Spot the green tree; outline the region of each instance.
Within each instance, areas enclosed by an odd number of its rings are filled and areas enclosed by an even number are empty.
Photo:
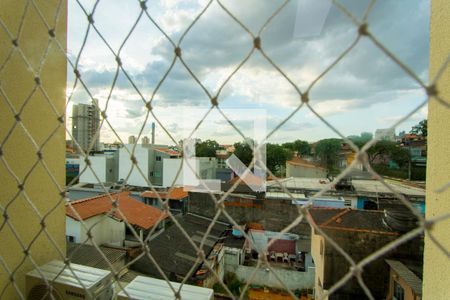
[[[266,164],[269,170],[273,173],[277,175],[282,175],[282,169],[283,171],[287,160],[291,159],[293,155],[292,150],[286,148],[281,145],[277,144],[272,144],[268,143],[266,146]]]
[[[219,148],[219,144],[216,141],[212,140],[208,140],[196,143],[196,156],[199,157],[215,157],[216,155],[216,150],[220,149]]]
[[[306,155],[310,155],[311,151],[311,148],[308,142],[306,141],[298,140],[293,141],[295,142],[289,142],[282,144],[283,147],[291,150],[292,151],[297,151],[298,154],[302,156]]]
[[[346,137],[349,139],[357,146],[361,148],[363,146],[373,138],[373,137],[372,133],[368,132],[363,132],[359,135],[353,135]]]
[[[342,141],[341,139],[329,138],[331,139],[326,139],[320,140],[317,144],[315,149],[315,153],[316,157],[320,159],[322,165],[326,167],[330,171],[334,170],[338,161],[338,157],[341,149],[341,145]]]
[[[380,140],[367,151],[369,161],[372,165],[376,160],[378,158],[388,157],[390,159],[394,161],[398,164],[400,168],[406,167],[409,162],[410,157],[408,150],[402,148],[394,142],[385,140]]]
[[[427,119],[424,119],[417,124],[413,126],[410,132],[412,134],[421,135],[419,136],[427,137]]]
[[[234,148],[235,148],[234,154],[247,166],[250,164],[253,158],[253,151],[251,147],[245,142],[239,142],[234,144]]]

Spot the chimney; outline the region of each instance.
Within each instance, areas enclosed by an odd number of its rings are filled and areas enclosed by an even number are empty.
[[[151,144],[154,145],[155,143],[155,124],[156,123],[152,122],[152,131],[151,140]]]

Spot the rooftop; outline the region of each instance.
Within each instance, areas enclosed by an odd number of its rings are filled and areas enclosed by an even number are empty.
[[[295,157],[294,157],[290,160],[285,162],[288,164],[295,166],[299,166],[309,168],[315,168],[324,170],[326,169],[318,165],[303,159],[297,156]]]
[[[128,191],[105,194],[99,196],[73,201],[66,204],[66,215],[76,220],[85,220],[98,215],[106,214],[117,219],[124,221],[124,216],[131,225],[137,226],[143,229],[148,229],[155,225],[159,219],[164,219],[168,217],[168,215],[159,209],[145,204],[131,197]],[[117,211],[113,211],[112,201],[117,201],[117,208],[120,209],[121,214]],[[74,210],[78,213],[79,217],[75,214]]]
[[[151,191],[146,191],[140,194],[141,197],[150,198],[158,198],[158,194],[162,200],[166,199],[175,200],[180,200],[185,198],[188,197],[188,193],[184,187],[175,187],[166,191],[155,191],[157,192]]]
[[[110,268],[109,264],[94,246],[85,244],[68,243],[67,248],[67,255],[70,259],[72,263],[80,264],[86,266],[109,270]],[[100,249],[111,265],[118,261],[126,257],[126,250],[124,249],[115,248],[100,246]]]
[[[346,208],[342,209],[336,208],[313,208],[308,211],[314,223],[323,229],[327,229],[343,231],[358,232],[368,232],[377,234],[398,235],[398,233],[389,227],[384,220],[384,211],[360,210]]]
[[[155,148],[156,151],[162,152],[168,154],[172,156],[180,156],[180,153],[176,151],[169,148]]]
[[[385,260],[386,262],[391,268],[393,270],[404,280],[406,281],[409,286],[413,289],[414,293],[418,295],[422,295],[422,280],[415,274],[406,266],[401,262],[397,260]]]
[[[378,180],[352,180],[352,184],[355,189],[356,193],[374,193],[393,194],[393,192],[385,186]],[[391,188],[397,192],[408,196],[425,197],[425,190],[420,188],[411,186],[409,185],[403,184],[397,181],[387,181],[387,183]]]
[[[149,242],[150,253],[164,272],[171,280],[175,275],[179,278],[186,276],[194,265],[196,264],[197,252],[190,242],[179,228],[174,224]],[[179,224],[198,247],[207,230],[212,220],[206,218],[190,214],[185,215],[180,215],[176,217]],[[216,243],[221,239],[229,225],[217,221],[213,226],[202,248],[207,257]],[[150,259],[146,255],[135,262],[131,267],[132,269],[146,274],[156,278],[163,278]]]

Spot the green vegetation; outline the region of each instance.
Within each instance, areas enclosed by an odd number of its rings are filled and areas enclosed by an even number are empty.
[[[244,282],[239,280],[236,274],[231,272],[226,272],[228,273],[225,273],[223,282],[234,296],[240,296],[240,292],[241,288],[245,286]],[[227,294],[226,290],[224,288],[220,283],[216,283],[213,287],[214,292],[217,293],[223,294]]]
[[[338,162],[339,154],[340,153],[342,140],[334,138],[329,138],[331,139],[326,139],[320,140],[317,144],[315,149],[315,153],[316,157],[320,160],[321,164],[325,167],[332,173],[336,172],[336,167]]]
[[[219,148],[219,144],[216,141],[212,140],[208,140],[196,143],[196,156],[199,157],[215,157],[216,155],[216,150],[220,149]]]
[[[421,120],[418,124],[413,126],[410,132],[411,134],[415,134],[423,137],[427,137],[427,119]]]

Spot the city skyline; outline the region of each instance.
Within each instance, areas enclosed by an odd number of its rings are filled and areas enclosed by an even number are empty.
[[[389,127],[426,99],[426,95],[403,71],[369,41],[363,38],[356,47],[313,88],[310,94],[310,105],[322,116],[346,136],[366,131],[374,133],[376,129]],[[303,90],[353,41],[357,34],[354,24],[333,6],[326,19],[321,34],[310,37],[295,37],[295,23],[298,16],[296,1],[288,4],[261,34],[262,45],[268,56]],[[215,94],[220,85],[251,49],[252,39],[214,2],[185,37],[181,45],[183,58],[211,94]],[[421,78],[426,79],[428,75],[429,13],[428,1],[403,1],[389,2],[376,2],[369,18],[372,33]],[[264,109],[268,110],[268,132],[284,120],[301,103],[298,95],[289,83],[256,51],[224,88],[219,98],[220,108]],[[121,61],[146,100],[150,99],[153,89],[168,68],[173,57],[171,45],[148,19],[142,18],[121,52]],[[188,110],[195,108],[208,108],[210,104],[208,97],[178,60],[152,101],[153,111],[169,133],[176,133],[178,121]],[[117,65],[114,57],[96,34],[92,30],[80,59],[80,72],[90,91],[103,109],[109,94]],[[146,109],[142,100],[120,71],[108,108],[108,119],[123,141],[131,135],[137,135],[145,118]],[[147,4],[156,21],[175,42],[206,3],[202,1],[173,2],[161,1]],[[103,2],[95,17],[95,24],[116,52],[136,18],[110,18],[123,13],[137,17],[141,8],[133,3],[115,4]],[[304,106],[269,141],[280,143],[297,139],[312,141],[338,136],[325,125]],[[236,12],[250,30],[255,33],[280,3],[259,7],[250,1],[237,7],[232,3],[224,2],[231,12]],[[68,43],[69,55],[77,56],[88,21],[75,2],[69,5],[69,34]],[[396,128],[397,132],[409,129],[427,116],[427,107],[425,106],[410,119]],[[69,115],[72,103],[89,103],[91,98],[78,87],[68,107]],[[345,4],[353,14],[362,16],[369,1]],[[241,140],[230,126],[219,134],[224,143]],[[104,125],[100,139],[111,143],[118,138]],[[156,140],[162,143],[171,143],[170,139],[157,123]],[[155,121],[150,115],[142,135],[149,135],[151,123]],[[226,120],[210,117],[212,123],[221,124]],[[69,71],[68,95],[74,75]],[[203,139],[218,135],[213,129]],[[192,121],[200,121],[199,116]]]

